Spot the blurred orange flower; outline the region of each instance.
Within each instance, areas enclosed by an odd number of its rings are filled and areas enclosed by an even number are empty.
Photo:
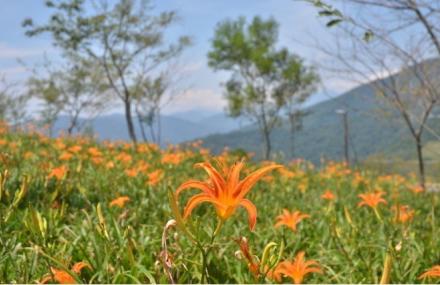
[[[120,153],[120,154],[116,156],[116,160],[120,160],[119,161],[126,164],[132,161],[132,159],[131,155],[130,155],[126,153]]]
[[[240,206],[244,207],[247,211],[249,216],[249,224],[251,231],[255,227],[257,215],[257,210],[254,204],[249,200],[244,198],[254,185],[265,175],[272,170],[282,167],[281,165],[271,165],[263,167],[253,172],[244,179],[240,181],[240,173],[245,163],[241,161],[236,163],[229,169],[228,173],[222,173],[217,170],[208,162],[196,164],[196,167],[201,167],[206,171],[209,177],[209,182],[205,182],[194,180],[190,180],[182,184],[176,191],[176,199],[182,191],[193,188],[201,190],[202,193],[195,195],[188,201],[184,211],[184,218],[187,218],[195,207],[201,203],[206,202],[212,203],[216,209],[218,216],[223,220],[228,219],[235,211]]]
[[[182,161],[183,157],[182,153],[168,153],[164,155],[161,160],[162,164],[173,164],[177,165],[178,164]]]
[[[92,156],[96,157],[97,156],[101,156],[102,154],[100,150],[98,148],[94,147],[90,147],[88,150],[88,153]]]
[[[103,163],[104,162],[104,158],[99,156],[95,156],[91,158],[92,163],[96,165],[99,165]]]
[[[58,180],[62,180],[65,176],[68,170],[67,166],[63,165],[62,166],[55,168],[53,168],[47,177],[47,179],[52,179],[50,178],[54,177]]]
[[[71,159],[74,156],[71,153],[67,152],[63,152],[59,157],[59,159],[63,161],[67,161]]]
[[[317,273],[322,274],[323,272],[319,265],[317,261],[313,260],[305,261],[305,255],[304,251],[300,251],[296,256],[293,261],[284,261],[279,263],[275,270],[273,275],[277,278],[280,279],[280,275],[282,275],[291,278],[295,284],[302,284],[304,277],[310,273]],[[282,281],[278,280],[276,281]]]
[[[285,168],[282,168],[278,170],[282,176],[289,179],[289,178],[293,178],[295,177],[295,173],[294,172],[289,170]]]
[[[39,283],[44,284],[52,280],[57,282],[61,284],[76,284],[76,282],[74,278],[68,272],[52,267],[50,269],[52,274],[48,274],[44,277],[42,279]],[[91,269],[90,265],[84,262],[77,262],[72,266],[71,271],[77,274],[78,275],[81,273],[82,269],[87,268]]]
[[[138,169],[134,168],[130,168],[132,169],[127,169],[125,170],[125,174],[129,177],[135,177],[137,176],[139,172]]]
[[[160,182],[163,176],[163,171],[159,169],[148,174],[148,185],[153,186]]]
[[[107,162],[105,166],[106,166],[107,170],[108,169],[114,168],[115,165],[113,161],[108,161],[110,162]]]
[[[126,203],[130,201],[130,198],[127,196],[121,196],[111,201],[109,205],[112,207],[112,206],[116,206],[120,208],[122,208],[124,207]]]
[[[358,197],[362,199],[362,201],[358,203],[358,207],[364,206],[368,206],[372,208],[377,208],[377,207],[380,203],[387,204],[387,201],[381,197],[385,194],[385,193],[381,191],[377,192],[373,192],[369,193],[359,194]]]
[[[255,259],[250,252],[249,244],[246,238],[244,237],[240,237],[240,238],[235,240],[238,244],[240,248],[240,251],[246,260],[250,271],[257,278],[260,274],[259,266],[260,266],[259,262],[254,260]]]
[[[321,196],[322,199],[331,201],[336,199],[336,197],[334,193],[329,190],[326,190]]]
[[[81,151],[82,147],[78,145],[76,145],[69,147],[68,150],[69,151],[73,153],[79,153],[77,152]]]
[[[24,158],[27,159],[33,158],[35,156],[33,152],[29,151],[28,151],[24,153]]]
[[[398,208],[395,206],[394,205],[393,209],[395,212],[395,220],[401,223],[406,223],[412,220],[414,216],[415,212],[414,210],[410,209],[410,207],[406,205],[403,205]]]
[[[65,148],[66,146],[60,139],[56,139],[58,140],[55,140],[54,146],[58,149],[60,150]]]
[[[428,277],[440,278],[440,265],[437,265],[432,267],[419,276],[419,279],[424,279]]]
[[[411,190],[414,194],[418,194],[424,192],[424,190],[422,186],[418,185],[414,186],[411,188]]]
[[[275,228],[277,228],[281,226],[286,226],[290,228],[295,232],[297,231],[297,224],[302,220],[308,218],[310,218],[310,215],[302,213],[299,211],[290,212],[286,209],[284,209],[282,214],[276,217],[277,223],[276,221]]]

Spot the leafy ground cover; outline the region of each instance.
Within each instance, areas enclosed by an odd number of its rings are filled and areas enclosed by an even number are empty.
[[[395,175],[381,175],[360,169],[350,169],[341,164],[329,162],[318,169],[303,161],[296,161],[282,167],[268,161],[257,163],[225,151],[222,155],[214,157],[197,142],[183,146],[173,146],[163,149],[147,144],[133,145],[121,142],[98,142],[84,138],[64,138],[50,139],[37,132],[13,133],[3,124],[0,128],[0,281],[4,283],[80,283],[196,283],[200,282],[225,283],[305,282],[310,283],[430,283],[439,281],[440,269],[440,230],[438,194],[423,191],[416,184],[414,178]]]

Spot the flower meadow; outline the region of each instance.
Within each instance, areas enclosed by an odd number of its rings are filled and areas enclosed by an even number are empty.
[[[349,168],[342,163],[327,162],[318,167],[300,160],[285,164],[266,161],[260,162],[226,151],[215,157],[198,142],[161,149],[155,145],[140,143],[136,145],[122,142],[97,142],[92,139],[77,137],[49,138],[36,131],[10,132],[6,124],[1,124],[0,130],[0,282],[5,283],[435,283],[440,281],[440,211],[438,193],[422,191],[415,178],[396,175],[382,175],[361,169]]]

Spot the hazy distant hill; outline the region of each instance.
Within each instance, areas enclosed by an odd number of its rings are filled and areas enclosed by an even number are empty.
[[[338,160],[343,157],[343,135],[342,118],[335,111],[342,108],[348,110],[350,139],[350,156],[359,160],[374,154],[383,154],[388,156],[397,155],[404,157],[412,156],[414,149],[407,128],[391,106],[386,106],[383,100],[379,101],[371,85],[364,84],[337,97],[309,107],[310,115],[304,118],[303,130],[297,132],[295,138],[295,157],[300,157],[318,163],[322,157]],[[235,131],[225,134],[211,135],[204,138],[205,146],[219,152],[226,146],[233,149],[239,148],[254,152],[258,155],[262,153],[261,137],[255,126],[241,131]],[[275,129],[272,134],[272,139],[274,152],[281,154],[284,158],[291,159],[291,142],[287,124]],[[437,119],[430,119],[430,126],[438,131],[440,131],[440,123]],[[433,139],[428,134],[426,140]]]
[[[223,133],[231,131],[240,128],[240,121],[232,119],[221,113],[205,112],[205,116],[197,117],[192,115],[197,114],[196,110],[184,114],[182,113],[175,115],[167,115],[161,116],[162,126],[162,141],[164,144],[169,143],[178,143],[205,136],[210,134]],[[91,122],[92,129],[99,139],[122,140],[128,140],[129,138],[127,131],[125,119],[122,114],[102,115]],[[56,132],[67,128],[68,124],[68,118],[64,116],[60,116],[54,127]],[[141,137],[138,123],[135,118],[135,124],[139,138]]]

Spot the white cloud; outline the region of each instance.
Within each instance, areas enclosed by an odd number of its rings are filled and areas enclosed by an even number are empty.
[[[181,71],[182,71],[183,74],[191,74],[196,72],[200,70],[204,67],[204,62],[201,60],[195,62],[194,63],[190,63],[183,66]]]
[[[25,67],[21,66],[15,66],[11,67],[5,68],[0,68],[0,75],[3,75],[7,77],[25,73],[28,71]]]
[[[0,42],[0,59],[13,59],[29,57],[38,56],[50,50],[50,48],[45,48],[41,47],[35,48],[11,47],[10,45]]]
[[[211,89],[192,89],[187,91],[183,94],[175,98],[170,104],[166,106],[165,113],[188,111],[196,109],[200,109],[212,111],[222,111],[226,103],[222,95],[218,93]]]
[[[325,89],[334,94],[341,94],[361,84],[357,81],[351,79],[339,78],[330,78],[328,79],[323,81],[322,83]]]
[[[330,75],[330,73],[324,73],[327,75],[323,77],[322,84],[324,88],[331,93],[336,94],[341,94],[346,92],[363,84],[366,84],[376,80],[384,79],[400,71],[400,67],[394,67],[388,70],[383,69],[376,72],[369,72],[365,71],[365,74],[361,76],[357,74],[353,73],[349,74],[348,72],[341,72],[338,74]]]

